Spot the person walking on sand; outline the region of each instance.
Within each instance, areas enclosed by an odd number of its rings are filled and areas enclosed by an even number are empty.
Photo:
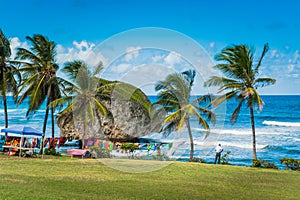
[[[216,154],[214,164],[216,164],[217,160],[219,165],[220,163],[221,153],[223,150],[221,146],[221,144],[220,144],[215,148]]]

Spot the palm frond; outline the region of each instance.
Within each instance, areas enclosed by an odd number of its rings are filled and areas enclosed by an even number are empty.
[[[97,107],[97,111],[98,109],[102,115],[102,116],[106,117],[107,115],[107,109],[104,104],[99,101],[95,98],[94,97],[92,98],[94,105],[95,103],[96,109]]]
[[[188,116],[186,112],[183,112],[183,113],[179,120],[178,119],[178,123],[176,129],[177,130],[181,130],[184,126],[185,125],[187,116]]]
[[[223,87],[225,85],[230,84],[234,84],[239,83],[238,81],[233,79],[222,77],[212,76],[214,77],[212,77],[204,83],[205,88],[206,87],[217,86]]]
[[[64,105],[65,103],[70,104],[72,101],[72,97],[70,96],[65,96],[67,97],[62,97],[58,99],[56,99],[50,102],[48,106],[50,108],[55,108],[55,107]]]
[[[255,80],[254,85],[256,87],[263,87],[275,84],[276,82],[276,80],[272,78],[259,78]]]
[[[258,105],[260,111],[262,111],[264,103],[257,91],[254,89],[253,92],[253,99],[254,101],[253,102]]]
[[[9,41],[1,29],[0,30],[0,57],[10,58],[9,57],[11,56],[11,52],[10,43]]]
[[[210,110],[207,109],[202,107],[196,106],[195,107],[195,108],[207,116],[209,120],[212,124],[215,124],[216,122],[216,117],[215,113]],[[196,112],[193,114],[196,115]],[[199,114],[198,111],[197,113]]]
[[[231,118],[231,122],[233,123],[236,122],[236,121],[238,117],[242,106],[244,102],[244,99],[240,99],[238,106],[237,106],[232,114]]]
[[[211,101],[211,102],[207,107],[211,106],[212,104],[214,108],[218,107],[222,102],[227,101],[231,99],[237,95],[239,91],[231,91],[227,93],[223,95],[222,95],[215,99]]]
[[[256,63],[256,67],[254,69],[254,73],[257,74],[262,61],[262,60],[269,49],[269,46],[267,42],[264,46],[264,48],[261,56],[257,64]]]

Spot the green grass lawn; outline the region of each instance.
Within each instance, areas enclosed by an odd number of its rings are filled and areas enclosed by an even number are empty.
[[[245,167],[214,165],[191,163],[174,162],[158,170],[145,173],[132,173],[124,172],[108,167],[98,160],[92,159],[72,159],[64,157],[58,158],[51,157],[37,158],[17,158],[0,155],[0,199],[300,199],[300,173],[292,171],[267,169],[261,169]],[[129,160],[132,166],[138,165],[145,166],[157,165],[162,162],[156,161],[147,161]]]

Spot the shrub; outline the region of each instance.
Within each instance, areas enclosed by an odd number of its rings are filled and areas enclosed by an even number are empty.
[[[55,148],[51,148],[49,149],[45,149],[44,154],[45,152],[45,156],[46,155],[60,156],[62,155],[58,152],[56,152]]]
[[[120,148],[126,152],[127,153],[128,153],[129,158],[134,158],[135,156],[135,150],[138,150],[139,148],[138,144],[126,143],[122,143],[120,147]]]
[[[262,160],[254,159],[253,162],[252,167],[268,168],[274,169],[278,169],[278,167],[272,162],[268,162],[264,160]]]
[[[227,164],[228,165],[230,160],[229,157],[229,153],[230,155],[231,151],[227,151],[222,157],[221,159],[221,163],[224,165]]]
[[[192,162],[195,162],[206,163],[206,161],[204,159],[200,158],[193,158]]]
[[[300,160],[298,160],[291,158],[283,158],[279,161],[281,162],[282,165],[282,163],[286,165],[286,169],[294,170],[299,171],[300,171]]]
[[[127,152],[130,151],[128,152],[133,152],[138,149],[139,149],[138,146],[138,145],[130,143],[122,143],[120,147],[123,151],[124,149],[126,153]]]

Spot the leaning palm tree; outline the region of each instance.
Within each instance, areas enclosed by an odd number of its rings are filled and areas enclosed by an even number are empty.
[[[265,44],[262,54],[256,64],[254,64],[253,57],[254,52],[249,48],[245,45],[235,45],[224,48],[221,53],[216,55],[215,58],[218,61],[223,61],[224,63],[213,66],[220,71],[225,76],[221,77],[214,76],[204,83],[205,86],[219,86],[219,93],[226,92],[226,93],[221,95],[211,103],[216,107],[226,100],[229,100],[237,97],[239,103],[236,108],[232,114],[231,118],[232,124],[236,121],[240,111],[241,107],[245,104],[249,107],[250,112],[251,124],[252,128],[253,150],[253,159],[257,159],[256,150],[255,128],[254,115],[254,107],[256,104],[261,112],[264,103],[259,94],[257,90],[258,87],[262,87],[273,84],[277,81],[272,78],[258,78],[259,74],[259,68],[264,57],[268,50],[268,44]]]
[[[33,112],[41,107],[46,100],[45,114],[43,126],[43,133],[45,134],[46,130],[49,111],[49,106],[50,102],[61,97],[60,86],[61,81],[57,76],[56,78],[56,73],[59,67],[56,63],[55,58],[56,53],[55,44],[53,41],[49,41],[45,36],[39,35],[33,35],[33,37],[26,36],[26,38],[31,44],[30,49],[20,48],[17,49],[17,55],[15,59],[17,60],[13,62],[22,66],[19,69],[22,75],[22,82],[19,91],[20,96],[18,100],[18,104],[22,103],[25,98],[29,98],[29,107],[27,112],[27,116]],[[54,114],[55,108],[53,107],[51,108],[52,130],[52,137],[54,137]]]
[[[15,99],[17,96],[17,91],[18,81],[20,81],[20,75],[16,68],[7,61],[7,60],[11,55],[10,43],[8,39],[6,38],[1,29],[0,30],[0,77],[1,77],[0,81],[0,85],[1,95],[3,99],[4,113],[5,128],[9,127],[8,126],[8,122],[7,101],[7,97],[6,99],[7,92],[12,92]]]
[[[195,75],[196,74],[194,70],[190,70],[182,73],[175,73],[168,76],[166,78],[164,81],[159,81],[156,85],[154,90],[159,91],[158,100],[155,104],[161,105],[167,116],[164,117],[163,122],[163,126],[161,131],[165,134],[169,134],[173,131],[182,129],[185,125],[188,130],[189,137],[190,141],[190,161],[194,160],[193,159],[194,152],[194,148],[193,133],[192,135],[190,120],[192,116],[196,117],[199,124],[203,126],[205,129],[209,129],[209,125],[206,120],[201,114],[205,114],[210,121],[214,123],[215,121],[215,117],[214,113],[200,106],[202,102],[205,103],[211,98],[207,95],[203,96],[196,99],[192,101],[191,93]]]

